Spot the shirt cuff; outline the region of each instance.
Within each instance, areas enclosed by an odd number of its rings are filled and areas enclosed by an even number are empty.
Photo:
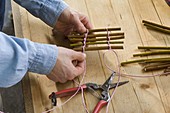
[[[58,54],[58,50],[57,46],[54,45],[44,44],[35,43],[34,46],[35,44],[35,50],[36,54],[32,55],[30,55],[29,60],[29,62],[28,71],[31,72],[42,74],[45,74],[46,75],[50,73],[54,67],[55,66]]]
[[[46,0],[46,1],[43,5],[40,10],[40,14],[42,14],[38,16],[40,16],[39,18],[45,22],[47,24],[52,27],[54,27],[56,22],[61,14],[68,6],[63,0]]]

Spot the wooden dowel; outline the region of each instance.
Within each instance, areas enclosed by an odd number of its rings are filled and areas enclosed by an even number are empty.
[[[144,20],[141,22],[148,24],[159,27],[165,29],[170,30],[170,27],[159,24],[145,20]]]
[[[148,49],[146,50],[155,49],[163,49],[170,50],[170,47],[165,47],[157,46],[153,47],[155,46],[138,46],[138,49]]]
[[[107,36],[107,33],[102,33],[100,34],[90,34],[86,37],[88,38],[101,37]],[[86,36],[82,35],[68,35],[68,38],[84,38]],[[124,33],[122,32],[117,32],[115,33],[110,33],[109,36],[113,36],[124,35]]]
[[[115,27],[113,28],[103,28],[95,29],[91,29],[89,30],[90,34],[92,32],[97,32],[108,31],[106,30],[111,31],[121,30],[121,28],[119,27]]]
[[[170,50],[160,50],[162,51],[157,51],[145,52],[141,53],[133,54],[134,57],[138,56],[142,56],[153,55],[157,55],[166,54],[170,54]]]
[[[166,62],[170,62],[170,58],[165,59],[167,58],[163,59],[165,58],[159,58],[157,59],[153,59],[144,61],[144,63],[157,63],[161,62],[159,63],[163,62],[161,63]]]
[[[170,67],[170,61],[169,63],[165,63],[161,64],[161,63],[154,65],[149,66],[145,66],[142,70],[146,72],[148,71],[152,71],[157,70],[164,69],[168,67]]]
[[[90,45],[101,44],[107,44],[109,42],[105,41],[103,42],[86,42],[86,45]],[[83,44],[81,41],[80,43],[76,43],[70,44],[71,47],[80,46],[84,45]],[[123,44],[123,41],[112,41],[114,42],[110,42],[110,44]]]
[[[161,32],[165,33],[170,34],[170,30],[161,28],[153,25],[148,24],[144,23],[146,24],[143,24],[149,28],[151,28],[160,32]]]
[[[110,27],[112,28],[103,28],[93,29],[89,29],[89,33],[100,32],[106,32],[107,30],[108,29],[108,31],[117,31],[122,29],[119,27]],[[81,34],[75,31],[74,31],[70,33],[72,34],[70,35],[75,35],[73,34],[78,35],[79,35]],[[84,32],[83,34],[85,34]]]
[[[170,57],[166,57],[164,58],[157,58],[143,59],[132,60],[126,61],[121,63],[122,66],[126,64],[135,63],[149,63],[162,62],[168,62],[169,61],[170,63]]]
[[[86,41],[92,42],[99,41],[103,41],[107,40],[106,36],[105,38],[90,38],[92,39],[87,38]],[[121,36],[116,36],[110,37],[110,41],[111,40],[124,39],[124,35],[119,35]],[[81,42],[85,39],[81,38],[73,38],[69,39],[71,42]]]
[[[86,46],[85,51],[89,51],[102,50],[108,50],[110,48],[107,46],[100,46],[98,47],[87,47]],[[123,49],[123,46],[111,46],[112,49]],[[73,48],[73,50],[78,51],[82,51],[82,48]]]

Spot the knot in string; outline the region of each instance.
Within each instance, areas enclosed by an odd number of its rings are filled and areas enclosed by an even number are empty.
[[[110,43],[110,34],[108,28],[106,28],[107,34],[107,39],[108,49],[111,50],[112,49]]]
[[[83,44],[82,51],[84,54],[86,45],[87,37],[89,32],[88,28],[86,32],[84,35]]]

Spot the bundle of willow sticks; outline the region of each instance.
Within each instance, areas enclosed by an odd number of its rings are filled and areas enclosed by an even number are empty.
[[[144,46],[139,46],[138,49],[143,50],[145,50],[145,52],[137,53],[138,54],[133,54],[134,57],[138,57],[139,55],[140,59],[135,60],[131,60],[123,62],[120,64],[123,66],[127,64],[134,63],[139,63],[143,65],[144,66],[142,70],[145,72],[150,71],[159,70],[164,69],[165,71],[166,73],[166,71],[170,72],[170,57],[166,57],[152,58],[140,58],[144,56],[159,55],[159,56],[162,55],[169,55],[170,53],[170,47],[160,47]]]
[[[113,49],[123,49],[123,45],[122,47],[123,42],[122,39],[124,39],[124,32],[122,32],[120,27],[115,27],[113,28],[108,28],[92,29],[88,31],[90,32],[86,33],[80,34],[76,32],[72,32],[69,36],[68,34],[68,39],[69,39],[71,43],[70,45],[73,49],[74,50],[78,51],[82,51],[84,45],[83,41],[84,42],[85,35],[87,35],[86,40],[86,44],[85,51],[91,51],[100,50],[104,50],[109,49],[108,42],[112,50]],[[109,36],[109,40],[108,38]]]

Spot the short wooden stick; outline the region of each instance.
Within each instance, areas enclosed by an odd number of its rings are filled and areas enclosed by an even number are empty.
[[[88,38],[85,40],[91,42],[100,41],[106,41],[107,40],[106,36],[105,38]],[[110,37],[110,40],[113,40],[124,39],[124,35],[119,35],[121,36],[114,36]],[[71,42],[81,42],[85,39],[81,38],[73,38],[69,39]]]
[[[164,69],[168,67],[170,67],[170,62],[168,63],[161,63],[148,66],[145,66],[143,69],[143,71],[147,72],[148,71],[152,71],[157,70]]]
[[[134,57],[138,56],[142,56],[153,55],[157,55],[166,54],[170,54],[170,50],[162,50],[160,51],[155,51],[145,52],[141,53],[133,54]]]
[[[88,38],[101,37],[107,36],[109,34],[105,33],[100,33],[102,34],[90,34],[86,37]],[[68,35],[68,38],[84,38],[86,36],[82,35]],[[118,32],[116,33],[110,33],[109,36],[113,36],[124,35],[124,33],[122,32]]]
[[[101,44],[107,44],[108,42],[106,41],[102,41],[104,42],[86,42],[86,45],[90,45]],[[80,43],[76,43],[70,44],[71,47],[80,46],[84,45],[83,44],[81,41]],[[123,44],[123,41],[112,41],[114,42],[109,42],[111,44]]]
[[[100,50],[108,50],[110,48],[107,46],[101,46],[97,47],[98,46],[94,47],[85,47],[85,51],[89,51]],[[111,46],[112,49],[123,49],[123,46]],[[80,48],[73,48],[73,50],[78,51],[82,51],[82,47]]]
[[[153,26],[157,26],[157,27],[165,29],[170,30],[170,27],[159,24],[155,23],[156,22],[151,22],[147,20],[145,20],[141,21],[145,24],[149,24]]]
[[[170,57],[166,57],[164,58],[157,58],[143,59],[132,60],[126,61],[121,63],[122,66],[126,64],[135,63],[150,63],[163,62],[170,62]]]
[[[148,49],[146,50],[155,49],[163,49],[170,50],[170,47],[157,46],[138,46],[138,49]]]
[[[151,28],[158,31],[165,33],[170,34],[170,30],[166,29],[163,29],[163,28],[152,25],[144,23],[144,25],[148,27],[149,28]]]
[[[113,28],[103,28],[95,29],[91,29],[89,30],[90,34],[92,32],[97,32],[108,31],[106,30],[111,31],[121,30],[121,28],[119,27],[115,27]]]

